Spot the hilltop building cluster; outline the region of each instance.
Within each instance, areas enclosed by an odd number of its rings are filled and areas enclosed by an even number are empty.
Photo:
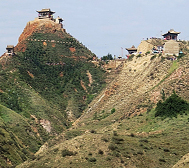
[[[48,19],[52,20],[56,23],[61,25],[61,28],[63,28],[63,23],[62,25],[63,19],[58,16],[55,20],[53,17],[53,14],[56,13],[50,10],[52,9],[43,9],[39,11],[37,11],[38,13],[38,19]]]
[[[37,11],[38,15],[37,19],[43,20],[46,19],[51,20],[58,24],[60,28],[63,28],[63,23],[62,25],[63,19],[58,16],[55,20],[53,16],[54,13],[56,13],[50,10],[52,9],[43,9],[39,11]],[[14,45],[7,45],[5,55],[8,56],[13,56],[14,54]]]
[[[136,55],[136,54],[140,54],[153,53],[151,54],[161,53],[164,55],[178,56],[180,51],[179,50],[179,42],[177,41],[179,33],[181,32],[177,32],[173,30],[175,29],[171,29],[166,33],[162,34],[163,38],[164,39],[160,39],[161,41],[161,43],[157,44],[153,44],[152,41],[157,39],[152,38],[152,39],[143,40],[137,48],[134,45],[130,48],[126,48],[126,49],[128,52],[127,58],[128,57],[133,54]],[[47,9],[43,9],[35,12],[39,13],[38,14],[38,17],[35,19],[44,20],[50,20],[54,22],[59,28],[63,29],[63,23],[62,25],[63,19],[58,16],[55,20],[53,16],[56,13],[49,8]],[[7,45],[5,56],[10,56],[14,55],[14,46],[12,45]],[[122,58],[120,55],[118,58]]]
[[[133,54],[135,55],[138,54],[145,54],[149,52],[150,53],[156,54],[157,53],[162,53],[164,55],[175,56],[179,56],[180,51],[179,50],[179,42],[177,41],[179,33],[181,32],[177,32],[173,30],[175,29],[172,29],[167,32],[168,33],[162,34],[163,38],[164,39],[147,39],[146,41],[142,41],[138,47],[139,48],[135,48],[134,45],[130,48],[126,48],[126,49],[128,52],[128,57]],[[153,44],[153,40],[159,40],[160,42],[157,46],[157,44],[155,45]]]

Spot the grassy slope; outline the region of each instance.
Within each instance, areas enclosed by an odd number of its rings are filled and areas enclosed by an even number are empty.
[[[77,127],[73,128],[55,139],[49,142],[49,149],[36,155],[37,159],[18,166],[19,167],[37,167],[41,166],[52,167],[129,167],[127,168],[134,167],[171,167],[184,155],[189,152],[187,147],[188,145],[188,129],[189,119],[188,115],[179,116],[176,118],[163,120],[160,118],[155,118],[154,108],[149,113],[143,111],[141,115],[137,116],[137,113],[131,117],[119,118],[131,110],[131,107],[126,104],[128,99],[125,104],[122,103],[122,108],[118,109],[116,105],[116,111],[112,115],[110,110],[113,105],[104,109],[106,111],[99,111],[100,107],[96,106],[91,112],[86,114],[81,120]],[[158,71],[165,72],[162,76],[158,76],[159,80],[148,88],[150,91],[146,93],[144,99],[142,99],[140,94],[138,94],[138,102],[136,97],[133,97],[134,107],[139,110],[148,107],[152,108],[150,105],[152,102],[145,100],[151,98],[151,94],[156,92],[164,88],[167,98],[172,93],[172,89],[176,90],[178,94],[186,100],[188,100],[188,92],[187,88],[188,78],[188,57],[185,57],[177,62],[158,62]],[[76,155],[63,157],[62,152],[66,149],[73,151]],[[163,68],[162,71],[160,66],[166,66],[167,74]],[[115,95],[119,93],[120,89],[118,87]],[[152,75],[146,74],[148,76],[153,80]],[[98,109],[97,114],[95,113],[95,109]],[[106,101],[112,100],[112,97]],[[115,101],[120,101],[120,99],[116,99]],[[150,102],[149,105],[144,103]],[[152,69],[149,73],[153,73]],[[148,77],[144,77],[149,81]],[[152,87],[155,90],[151,90]],[[180,71],[182,75],[180,76]]]
[[[8,167],[14,165],[14,166],[18,164],[19,163],[21,163],[29,157],[30,157],[31,159],[32,155],[29,151],[27,146],[24,145],[28,144],[27,141],[31,143],[30,147],[34,147],[38,145],[38,144],[34,142],[29,138],[32,138],[28,135],[30,130],[31,133],[31,129],[29,125],[25,119],[21,116],[13,111],[1,105],[0,106],[0,140],[1,152],[0,159],[1,167]]]
[[[39,154],[36,160],[30,162],[30,164],[26,164],[18,167],[38,167],[42,166],[51,167],[118,167],[145,167],[172,167],[182,156],[188,152],[188,135],[189,131],[188,128],[189,120],[187,115],[177,117],[177,118],[163,120],[154,117],[154,110],[143,115],[124,120],[118,123],[112,124],[110,121],[108,126],[98,126],[92,125],[68,132],[73,135],[77,131],[81,130],[83,131],[90,130],[82,135],[70,140],[66,140],[62,143],[55,145],[43,154]],[[70,151],[77,152],[77,155],[62,157],[62,151],[67,148]],[[91,158],[96,158],[96,161],[93,163]],[[96,133],[90,133],[91,130],[96,130]],[[103,151],[103,154],[100,154],[99,150]]]
[[[67,35],[61,37],[59,31],[59,37],[57,34],[41,33],[34,33],[30,38],[41,39],[60,40],[71,43],[59,44],[52,45],[49,41],[45,46],[42,42],[34,41],[25,42],[27,47],[25,52],[19,52],[13,57],[6,60],[1,59],[0,72],[0,107],[0,114],[1,124],[4,125],[4,132],[8,131],[7,138],[11,131],[23,147],[18,147],[15,152],[18,154],[25,156],[26,150],[29,154],[24,157],[13,159],[14,152],[8,153],[10,147],[5,149],[1,156],[0,164],[14,166],[23,161],[28,157],[32,158],[32,156],[46,140],[60,133],[70,126],[71,123],[68,119],[66,111],[69,100],[70,101],[72,112],[75,118],[79,117],[93,97],[104,85],[104,71],[103,71],[86,60],[91,58],[93,54],[86,48],[73,38]],[[42,120],[49,121],[51,128],[51,132],[49,133],[44,129],[40,123]],[[91,74],[94,82],[89,86],[89,79],[87,75],[88,70]],[[82,80],[87,89],[87,93],[81,85],[81,80]],[[75,47],[76,51],[74,53],[69,50],[70,47]],[[10,141],[16,143],[14,138],[10,137]],[[88,98],[83,99],[83,95]],[[10,162],[6,161],[7,157]]]

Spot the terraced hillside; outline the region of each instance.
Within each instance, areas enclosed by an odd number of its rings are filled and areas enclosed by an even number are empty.
[[[179,115],[175,118],[167,118],[155,117],[155,108],[158,101],[163,99],[167,99],[172,94],[173,90],[181,97],[185,100],[189,101],[189,68],[188,64],[189,58],[187,55],[174,62],[166,59],[160,55],[148,55],[146,56],[139,56],[122,63],[122,70],[115,75],[115,79],[92,101],[82,115],[73,123],[71,128],[64,133],[54,139],[47,142],[36,154],[36,158],[28,161],[18,166],[18,168],[45,166],[43,167],[126,167],[130,168],[138,167],[142,168],[163,167],[171,167],[189,151],[187,147],[188,145],[188,110],[185,115]]]

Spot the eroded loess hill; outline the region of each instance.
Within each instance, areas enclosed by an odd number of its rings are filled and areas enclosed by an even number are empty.
[[[105,73],[101,68],[96,66],[90,61],[94,54],[70,35],[56,23],[47,19],[37,19],[29,22],[20,37],[17,45],[15,48],[16,55],[12,56],[3,55],[0,59],[0,140],[1,151],[0,160],[1,167],[13,167],[29,158],[33,157],[33,155],[45,141],[57,135],[70,127],[71,123],[75,121],[95,96],[104,86]],[[14,159],[17,154],[18,159]]]
[[[164,92],[166,98],[170,96],[173,90],[185,100],[189,101],[189,67],[188,63],[189,59],[187,55],[177,61],[168,60],[160,55],[153,56],[148,54],[147,56],[135,57],[131,60],[122,63],[122,69],[112,82],[90,103],[88,108],[78,120],[72,124],[74,126],[64,133],[54,139],[47,142],[36,154],[36,159],[28,161],[17,167],[36,167],[40,166],[51,167],[127,167],[125,168],[138,167],[143,168],[150,167],[171,167],[184,155],[189,152],[187,147],[188,145],[188,115],[179,116],[176,118],[168,118],[164,120],[155,116],[155,110],[153,109],[158,101],[162,99],[162,92]]]

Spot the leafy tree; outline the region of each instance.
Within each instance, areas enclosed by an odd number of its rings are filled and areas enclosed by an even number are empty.
[[[166,118],[167,117],[177,117],[178,113],[179,114],[183,115],[182,114],[187,112],[188,110],[189,112],[189,104],[175,93],[175,91],[173,91],[173,94],[163,102],[160,100],[157,104],[157,106],[155,110],[156,111],[155,115],[156,117],[158,116]]]
[[[103,56],[102,59],[103,60],[113,60],[112,54],[108,53],[107,56]]]

